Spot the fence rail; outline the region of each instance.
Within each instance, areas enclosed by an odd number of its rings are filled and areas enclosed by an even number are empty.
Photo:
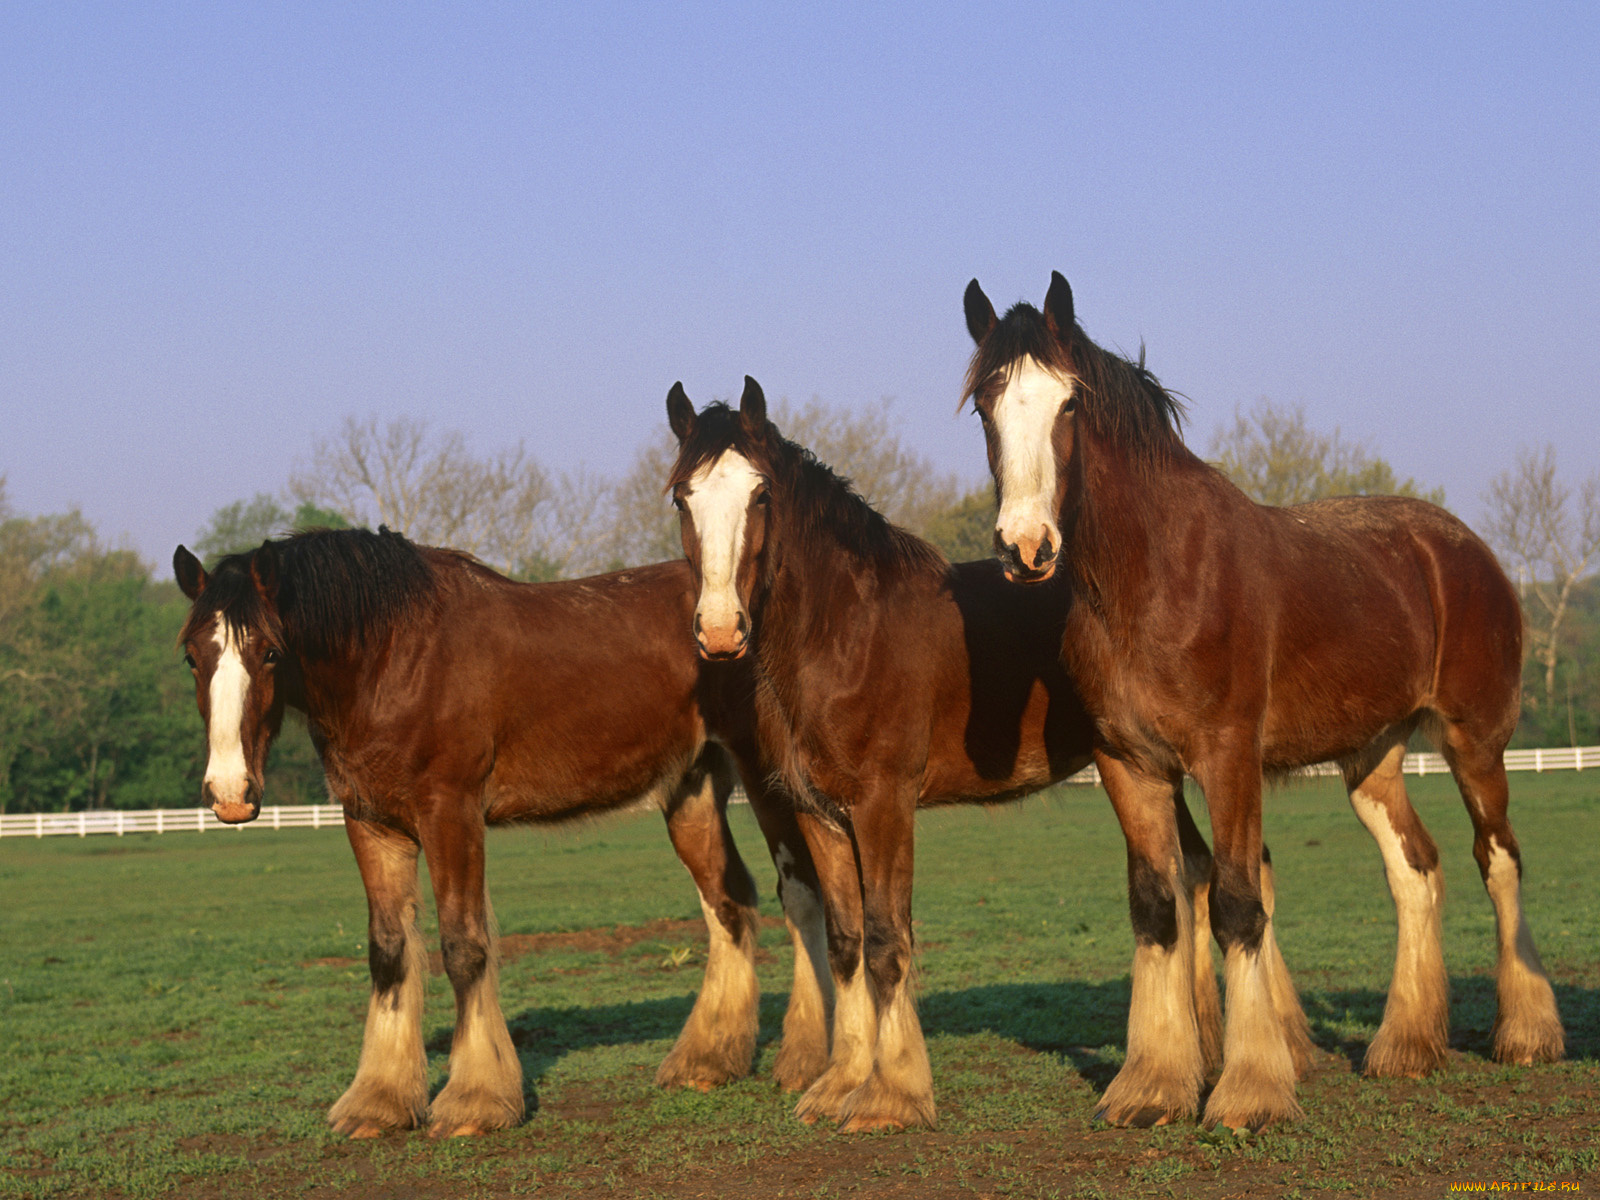
[[[74,835],[197,832],[227,832],[231,830],[340,827],[343,823],[343,811],[338,805],[309,805],[305,806],[264,806],[256,820],[233,826],[224,825],[206,808],[139,810],[104,810],[46,813],[0,814],[0,837]]]
[[[343,811],[338,805],[311,805],[303,806],[264,806],[257,820],[233,826],[223,825],[205,808],[141,810],[105,810],[47,813],[0,814],[0,838],[113,834],[242,831],[249,829],[328,828],[343,826]],[[1600,746],[1518,750],[1506,751],[1504,758],[1507,771],[1583,770],[1600,768]],[[1405,755],[1403,772],[1420,776],[1446,774],[1449,769],[1442,755],[1430,752]],[[1092,765],[1069,778],[1066,783],[1098,785],[1100,776]],[[1304,769],[1303,774],[1314,776],[1337,776],[1340,770],[1334,763],[1323,763]]]

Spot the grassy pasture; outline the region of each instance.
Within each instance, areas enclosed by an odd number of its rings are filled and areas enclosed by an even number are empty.
[[[943,810],[920,818],[916,901],[923,1013],[942,1116],[939,1130],[845,1138],[792,1120],[792,1101],[760,1077],[774,1053],[792,958],[776,920],[762,934],[762,1043],[757,1076],[709,1095],[658,1093],[650,1078],[686,1015],[704,958],[698,904],[654,814],[623,815],[564,829],[492,833],[489,884],[509,948],[501,990],[528,1081],[531,1117],[519,1130],[439,1145],[415,1134],[350,1144],[327,1133],[322,1115],[354,1072],[366,995],[364,897],[345,839],[335,830],[0,841],[0,1197],[636,1195],[803,1196],[1448,1195],[1451,1181],[1600,1185],[1600,903],[1594,879],[1600,822],[1600,774],[1514,775],[1514,820],[1524,848],[1528,915],[1557,988],[1570,1043],[1567,1063],[1513,1070],[1489,1062],[1494,924],[1470,854],[1470,826],[1447,779],[1411,780],[1414,801],[1440,843],[1447,870],[1446,959],[1452,975],[1453,1061],[1430,1081],[1362,1081],[1353,1069],[1380,1019],[1395,934],[1379,856],[1333,781],[1298,784],[1270,795],[1265,830],[1278,865],[1278,936],[1325,1055],[1300,1092],[1307,1119],[1251,1138],[1204,1132],[1192,1124],[1155,1131],[1108,1131],[1090,1123],[1096,1096],[1121,1061],[1131,953],[1120,837],[1101,792],[1066,788],[1001,810]],[[442,975],[429,981],[427,1031],[438,1087],[449,1048],[451,993]],[[748,812],[735,810],[735,831],[776,918],[771,869]]]

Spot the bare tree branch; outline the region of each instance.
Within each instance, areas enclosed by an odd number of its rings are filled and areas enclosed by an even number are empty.
[[[1549,443],[1538,453],[1521,448],[1515,466],[1494,477],[1484,498],[1489,511],[1485,527],[1485,536],[1514,572],[1524,603],[1524,615],[1529,651],[1545,668],[1545,704],[1554,705],[1561,634],[1574,588],[1600,561],[1600,473],[1590,477],[1581,487],[1574,516],[1571,489],[1558,478],[1555,447]]]
[[[1345,441],[1337,428],[1329,435],[1309,429],[1302,406],[1282,408],[1263,397],[1248,413],[1236,407],[1233,425],[1215,432],[1209,450],[1210,459],[1244,492],[1259,503],[1280,506],[1298,504],[1329,496],[1391,494],[1406,495],[1444,504],[1443,489],[1424,490],[1412,479],[1398,480],[1391,465],[1364,444]]]
[[[799,408],[781,398],[772,407],[772,421],[784,435],[813,451],[818,458],[849,479],[858,491],[890,520],[920,534],[926,534],[936,519],[959,502],[963,493],[955,474],[939,472],[931,462],[903,445],[888,400],[853,410],[835,408],[815,398]],[[602,550],[594,569],[658,561],[682,554],[678,522],[665,493],[665,484],[676,453],[676,443],[663,423],[636,455],[634,465],[608,492],[601,524],[606,531],[596,544]]]
[[[386,525],[420,542],[461,549],[504,571],[517,572],[530,562],[550,563],[563,553],[551,531],[563,529],[567,519],[552,512],[560,489],[520,443],[482,458],[472,454],[458,430],[430,436],[426,421],[401,416],[381,426],[376,417],[359,420],[351,416],[334,436],[317,439],[309,463],[292,473],[288,491],[296,500],[332,510],[357,524]]]

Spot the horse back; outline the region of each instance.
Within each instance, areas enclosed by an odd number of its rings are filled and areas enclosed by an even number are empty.
[[[1274,634],[1269,650],[1271,699],[1264,732],[1266,757],[1296,766],[1308,756],[1326,757],[1421,709],[1437,710],[1448,716],[1465,707],[1495,709],[1498,721],[1514,703],[1520,675],[1521,616],[1514,591],[1491,551],[1464,523],[1436,505],[1405,497],[1346,497],[1261,512],[1270,520],[1277,551],[1263,556],[1262,566],[1275,579]]]

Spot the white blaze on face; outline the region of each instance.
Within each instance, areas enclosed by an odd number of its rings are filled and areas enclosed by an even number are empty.
[[[241,804],[245,801],[248,775],[242,740],[242,723],[250,678],[243,661],[240,647],[220,613],[212,637],[220,652],[217,665],[210,682],[208,730],[209,738],[209,756],[204,779],[215,802]]]
[[[1057,477],[1052,433],[1062,406],[1072,395],[1073,382],[1049,371],[1030,356],[1021,360],[994,406],[992,416],[999,446],[998,462],[1001,502],[996,528],[1005,544],[1019,547],[1027,564],[1031,565],[1032,551],[1046,540],[1057,551],[1061,544],[1055,508]]]
[[[685,501],[694,524],[700,548],[701,582],[696,614],[704,641],[721,643],[721,638],[733,639],[744,611],[737,594],[736,575],[746,542],[746,522],[751,497],[761,482],[761,476],[742,455],[730,449],[691,476]]]

